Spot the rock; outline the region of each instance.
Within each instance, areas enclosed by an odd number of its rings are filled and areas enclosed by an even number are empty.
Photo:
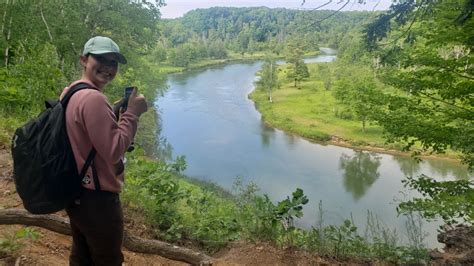
[[[438,241],[445,244],[447,249],[454,249],[460,251],[468,251],[474,249],[474,230],[470,227],[466,225],[459,225],[452,229],[448,229],[438,235]]]
[[[469,226],[465,225],[458,225],[453,228],[445,228],[445,231],[438,234],[438,241],[445,244],[444,253],[442,253],[437,250],[431,251],[429,255],[435,265],[474,265],[474,229]]]
[[[444,257],[443,253],[442,253],[436,249],[431,251],[430,250],[429,255],[430,259],[435,260],[444,259]]]

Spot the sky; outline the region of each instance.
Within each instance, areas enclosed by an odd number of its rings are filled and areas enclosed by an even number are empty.
[[[329,4],[320,9],[327,9],[336,10],[342,7],[347,2],[344,0],[305,0],[305,2],[302,6],[303,0],[165,0],[167,6],[159,8],[162,14],[162,18],[174,18],[183,16],[187,12],[193,9],[202,8],[206,8],[218,6],[235,7],[255,7],[264,6],[272,8],[282,8],[310,10],[329,2]],[[358,0],[348,0],[351,2],[345,6],[341,11],[360,10],[375,10],[384,10],[388,9],[392,1],[390,0],[363,0],[366,4],[360,4]]]

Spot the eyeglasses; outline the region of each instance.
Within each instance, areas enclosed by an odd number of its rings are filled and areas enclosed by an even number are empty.
[[[114,67],[118,67],[118,61],[116,60],[110,60],[105,57],[105,56],[94,54],[88,54],[91,56],[97,61],[101,64],[104,65]]]

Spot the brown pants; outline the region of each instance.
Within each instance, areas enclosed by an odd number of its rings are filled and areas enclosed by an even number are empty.
[[[121,249],[123,238],[123,215],[120,202],[119,195],[115,193],[104,191],[96,191],[85,189],[82,194],[80,200],[66,209],[70,219],[73,240],[72,249],[70,257],[70,265],[120,265],[123,261],[123,256]]]

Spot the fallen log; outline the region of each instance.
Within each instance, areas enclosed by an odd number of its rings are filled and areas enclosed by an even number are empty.
[[[186,248],[173,245],[162,241],[143,239],[135,236],[125,231],[124,234],[124,247],[131,251],[140,253],[155,254],[172,260],[184,262],[196,265],[211,265],[213,259],[205,254]],[[55,215],[33,215],[22,209],[4,209],[0,211],[0,224],[16,224],[41,227],[65,235],[71,235],[70,224],[68,219]]]

